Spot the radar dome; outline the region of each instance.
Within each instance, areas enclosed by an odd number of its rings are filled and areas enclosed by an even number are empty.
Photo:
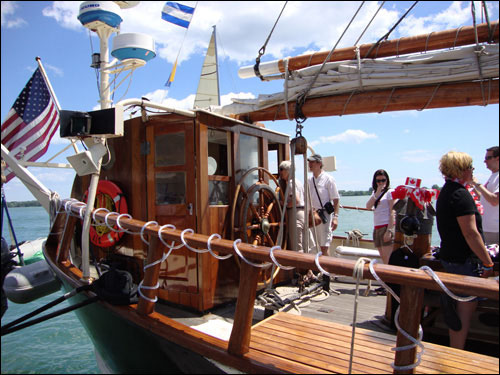
[[[120,6],[121,9],[126,9],[134,7],[140,3],[140,1],[112,1],[115,3]]]
[[[147,62],[156,56],[154,41],[152,37],[146,34],[134,33],[124,33],[116,36],[113,40],[113,46],[111,54],[114,57],[120,60],[133,59],[140,59]]]
[[[113,2],[107,1],[87,1],[81,3],[79,12],[78,19],[84,26],[93,29],[95,29],[100,26],[107,26],[113,28],[117,28],[123,20],[120,15],[120,7]]]

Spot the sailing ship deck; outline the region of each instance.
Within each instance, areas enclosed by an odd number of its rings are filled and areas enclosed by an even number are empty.
[[[307,301],[295,308],[289,306],[286,312],[277,312],[264,320],[264,309],[256,305],[254,312],[254,323],[251,334],[250,350],[244,357],[264,359],[274,370],[296,373],[348,373],[354,305],[355,284],[332,281],[331,288],[341,293],[320,301]],[[359,291],[353,363],[352,371],[356,373],[393,373],[391,365],[394,360],[394,351],[390,349],[396,346],[395,332],[375,324],[384,314],[387,297],[375,294],[373,284],[367,297],[363,296],[367,285],[361,285]],[[492,353],[481,354],[457,350],[446,346],[445,341],[438,344],[424,342],[425,350],[422,361],[414,373],[499,373],[499,356]],[[175,308],[170,305],[157,304],[155,310],[191,327],[228,341],[235,305],[222,306],[204,315],[188,312]],[[293,288],[285,286],[276,288],[287,293]]]
[[[253,327],[249,355],[269,358],[269,362],[274,364],[282,370],[303,373],[348,373],[352,332],[352,328],[341,324],[316,320],[307,317],[281,313],[274,315]],[[433,344],[425,343],[425,351],[422,357],[422,362],[416,369],[415,373],[498,373],[499,363],[498,358],[491,357]],[[390,349],[395,346],[396,341],[394,336],[375,332],[357,327],[355,339],[352,369],[353,373],[393,373],[391,365],[395,357]]]

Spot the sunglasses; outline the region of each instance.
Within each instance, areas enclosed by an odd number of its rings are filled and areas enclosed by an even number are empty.
[[[485,159],[485,161],[495,158],[495,156],[486,156]]]
[[[378,183],[382,183],[387,181],[387,179],[376,179],[377,184]]]
[[[283,168],[279,168],[279,171],[284,171],[287,169]]]

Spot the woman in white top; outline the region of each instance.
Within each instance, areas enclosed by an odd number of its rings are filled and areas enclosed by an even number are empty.
[[[381,169],[375,172],[373,177],[372,184],[373,192],[366,205],[367,209],[374,209],[374,225],[373,238],[375,245],[379,252],[384,263],[388,264],[393,249],[394,235],[394,225],[395,223],[393,211],[394,200],[392,198],[392,193],[393,189],[390,189],[390,180],[388,174],[385,170]]]

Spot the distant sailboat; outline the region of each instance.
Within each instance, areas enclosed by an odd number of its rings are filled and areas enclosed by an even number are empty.
[[[213,31],[201,72],[200,79],[194,103],[194,108],[207,108],[212,105],[220,106],[219,76],[218,71],[216,37],[216,27],[213,25]]]

